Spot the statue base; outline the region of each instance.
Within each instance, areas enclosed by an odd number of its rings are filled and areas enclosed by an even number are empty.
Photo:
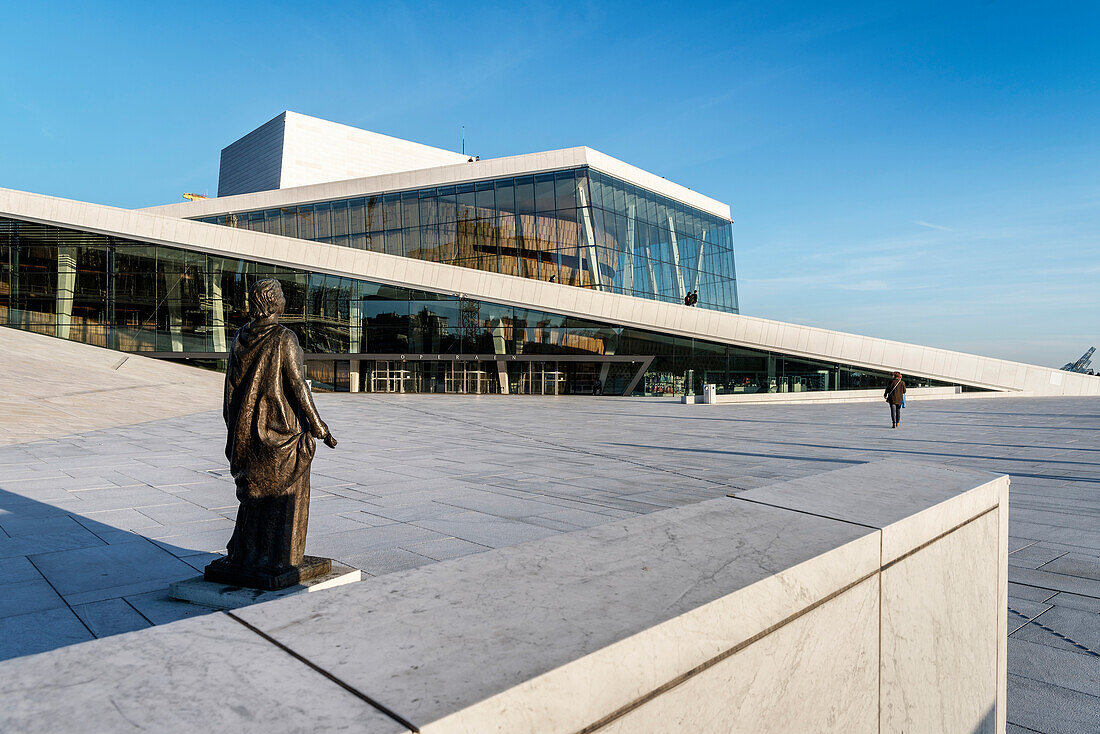
[[[331,572],[279,590],[266,590],[230,585],[208,581],[202,575],[171,583],[168,594],[171,598],[217,609],[227,610],[310,592],[323,590],[362,580],[362,571],[334,563]]]
[[[205,581],[231,586],[274,591],[297,585],[316,577],[330,573],[332,569],[332,559],[309,556],[304,556],[302,563],[298,566],[277,572],[268,572],[252,568],[246,568],[229,563],[227,558],[217,559],[206,566],[203,577]]]

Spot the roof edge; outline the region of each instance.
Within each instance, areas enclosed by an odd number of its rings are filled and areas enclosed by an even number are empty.
[[[147,207],[137,210],[164,216],[192,218],[244,211],[299,205],[371,194],[461,183],[513,175],[524,175],[565,168],[588,166],[713,215],[730,220],[731,212],[729,205],[585,146],[569,148],[446,165],[339,181]]]

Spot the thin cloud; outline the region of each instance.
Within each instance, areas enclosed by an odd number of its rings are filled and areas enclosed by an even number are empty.
[[[955,230],[948,227],[920,220],[913,220],[914,224],[924,227],[939,231],[950,232]]]

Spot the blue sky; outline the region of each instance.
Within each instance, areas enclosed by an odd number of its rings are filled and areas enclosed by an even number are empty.
[[[585,144],[732,204],[743,313],[1054,366],[1073,360],[1100,335],[1100,4],[955,1],[939,3],[754,2],[717,4],[329,3],[3,3],[5,40],[0,46],[0,186],[127,207],[178,201],[182,191],[216,192],[219,148],[286,109],[456,150],[465,124],[467,150],[488,157]]]

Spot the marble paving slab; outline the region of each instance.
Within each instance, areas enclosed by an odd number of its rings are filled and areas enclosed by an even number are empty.
[[[24,734],[55,734],[59,732],[219,731],[268,732],[353,730],[373,734],[396,734],[409,731],[364,701],[223,614],[214,614],[130,634],[119,635],[34,656],[0,662],[0,731]],[[45,696],[50,681],[65,682],[63,693]]]

